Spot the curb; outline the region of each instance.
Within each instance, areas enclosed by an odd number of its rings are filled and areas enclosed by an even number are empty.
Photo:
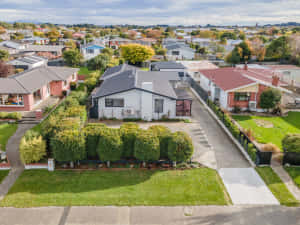
[[[247,160],[250,163],[251,167],[256,167],[255,163],[252,161],[248,154],[241,145],[233,136],[228,130],[227,128],[216,115],[207,105],[201,98],[196,91],[192,88],[190,88],[190,89],[197,98],[204,106],[210,114],[217,122],[219,125],[224,131],[232,141],[238,148],[243,155]]]

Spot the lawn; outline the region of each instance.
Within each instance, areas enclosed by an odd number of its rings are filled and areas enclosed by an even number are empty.
[[[80,67],[79,71],[78,72],[79,75],[88,75],[93,71],[88,71],[90,70],[86,67]]]
[[[16,131],[18,126],[17,125],[17,124],[2,123],[1,125],[0,123],[0,149],[4,151],[6,150],[6,145],[8,140]]]
[[[0,185],[1,183],[7,175],[9,172],[9,170],[0,170]]]
[[[216,171],[208,168],[199,168],[201,169],[168,171],[131,170],[123,171],[86,171],[82,172],[66,171],[59,171],[51,172],[40,170],[30,171],[24,171],[4,199],[0,202],[0,206],[25,207],[54,206],[91,206],[114,205],[119,206],[148,205],[167,205],[171,206],[176,205],[228,205],[230,201],[221,181]]]
[[[288,172],[290,176],[293,180],[296,185],[300,188],[300,167],[285,167],[286,171]]]
[[[271,191],[278,200],[282,205],[291,206],[297,206],[300,204],[290,192],[282,181],[278,176],[273,170],[271,167],[257,167],[256,169],[259,174],[267,185]]]
[[[273,117],[251,116],[246,116],[234,115],[233,117],[243,128],[252,130],[257,141],[261,143],[272,143],[276,145],[282,150],[282,146],[281,142],[287,133],[300,133],[300,112],[288,112],[288,116],[282,117]],[[258,122],[260,125],[259,127]],[[262,124],[265,123],[265,125]]]

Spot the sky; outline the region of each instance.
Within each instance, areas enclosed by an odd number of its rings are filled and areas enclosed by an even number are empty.
[[[40,22],[46,22],[62,24],[70,24],[87,23],[101,25],[129,24],[144,25],[166,24],[171,25],[204,25],[208,24],[221,25],[240,25],[271,24],[289,22],[300,22],[300,0],[145,0],[47,0],[0,0],[0,21],[14,22],[15,21]]]

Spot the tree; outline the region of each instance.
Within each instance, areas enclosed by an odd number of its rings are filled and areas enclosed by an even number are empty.
[[[245,62],[251,59],[251,49],[250,44],[248,41],[244,41],[235,47],[231,53],[226,56],[225,61],[229,63],[236,64],[240,63],[241,62]]]
[[[259,38],[257,37],[251,40],[251,45],[252,55],[256,56],[258,61],[263,61],[265,56],[266,50],[263,44],[263,41]]]
[[[72,32],[70,31],[64,31],[63,34],[63,38],[68,39],[72,39]]]
[[[234,51],[232,51],[232,52],[228,54],[225,58],[225,60],[227,63],[234,64],[239,64],[240,62],[240,56],[238,52]]]
[[[75,49],[76,47],[76,43],[72,40],[68,40],[70,41],[65,42],[65,46],[70,47],[68,48]]]
[[[51,42],[55,42],[60,36],[60,33],[56,30],[58,29],[54,28],[50,30],[46,35],[50,40]]]
[[[101,50],[101,51],[102,54],[106,54],[110,56],[110,57],[114,55],[114,50],[110,48],[105,48]]]
[[[263,109],[267,109],[268,112],[270,108],[271,109],[272,109],[276,107],[280,101],[281,99],[281,93],[278,89],[270,88],[262,92],[262,94],[260,96],[260,103],[259,103],[261,108]]]
[[[228,39],[232,39],[236,40],[237,38],[236,34],[232,32],[225,32],[220,36],[221,40],[223,38]]]
[[[121,56],[127,61],[133,64],[137,64],[143,62],[152,58],[154,54],[155,54],[153,49],[151,47],[145,46],[138,44],[129,44],[127,45],[122,45],[121,48]]]
[[[88,66],[89,70],[105,70],[107,66],[110,61],[110,56],[106,54],[99,54],[99,55],[93,58],[88,61]]]
[[[287,37],[283,36],[272,41],[268,46],[266,52],[266,56],[270,57],[271,58],[283,60],[281,59],[289,59],[291,52],[290,45],[289,45]]]
[[[68,66],[80,66],[81,62],[82,62],[83,58],[82,54],[76,49],[69,49],[71,50],[64,51],[63,54],[63,58]]]
[[[10,75],[14,74],[14,67],[11,65],[7,64],[2,61],[0,61],[0,77],[8,77]]]
[[[8,51],[4,50],[1,50],[0,48],[0,61],[5,61],[9,58],[9,54]]]

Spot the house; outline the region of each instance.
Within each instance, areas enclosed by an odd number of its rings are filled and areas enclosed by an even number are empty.
[[[18,58],[8,62],[6,63],[12,65],[16,68],[21,68],[25,70],[31,69],[37,67],[44,65],[47,65],[47,61],[48,61],[46,58],[35,55],[31,55],[33,56],[27,56]]]
[[[186,67],[182,64],[180,62],[170,61],[162,61],[158,62],[155,62],[151,63],[150,68],[151,71],[160,71],[164,72],[171,71],[179,72],[181,77],[185,76],[186,72]]]
[[[191,60],[195,58],[195,50],[186,45],[180,44],[172,44],[170,45],[166,45],[165,47],[167,50],[166,56],[168,60],[182,60],[187,59]]]
[[[269,70],[261,69],[250,69],[246,67],[244,68],[225,68],[204,70],[200,70],[200,86],[208,93],[210,100],[218,103],[224,109],[230,111],[237,107],[241,108],[243,110],[248,110],[260,112],[264,110],[260,108],[260,96],[263,91],[270,87],[275,88],[279,90],[283,93],[291,93],[283,87],[287,84],[281,81],[280,82],[280,77],[276,74]]]
[[[92,98],[93,106],[90,114],[97,118],[115,118],[119,119],[130,118],[140,118],[149,121],[166,117],[167,118],[187,118],[191,116],[192,97],[181,86],[181,79],[178,72],[146,71],[141,71],[129,66],[118,66],[107,72],[100,87],[94,90],[92,94]]]
[[[44,52],[50,53],[55,56],[60,56],[62,55],[62,51],[65,47],[62,45],[38,45],[28,44],[25,49],[22,49],[23,52],[33,52],[37,54],[38,53],[46,53]]]
[[[117,49],[122,45],[133,43],[133,41],[129,39],[117,37],[116,38],[110,39],[108,41],[108,45],[110,48]]]
[[[295,86],[300,87],[300,67],[293,65],[263,65],[266,67],[276,72],[281,73],[283,74],[282,79],[282,80],[292,86]]]
[[[72,37],[75,39],[84,39],[85,35],[84,33],[83,33],[76,32],[72,34]]]
[[[63,96],[64,92],[68,92],[70,89],[70,82],[77,82],[77,68],[55,67],[42,66],[35,68],[4,78],[0,78],[0,111],[29,111],[33,110],[35,106],[39,105],[39,104],[50,96]]]
[[[93,43],[89,43],[85,45],[82,45],[80,49],[83,56],[85,60],[88,60],[93,58],[100,54],[103,49],[105,48],[105,46],[92,42]]]
[[[34,37],[30,37],[28,38],[24,38],[22,41],[27,43],[39,45],[44,45],[49,43],[49,39],[48,38]]]

